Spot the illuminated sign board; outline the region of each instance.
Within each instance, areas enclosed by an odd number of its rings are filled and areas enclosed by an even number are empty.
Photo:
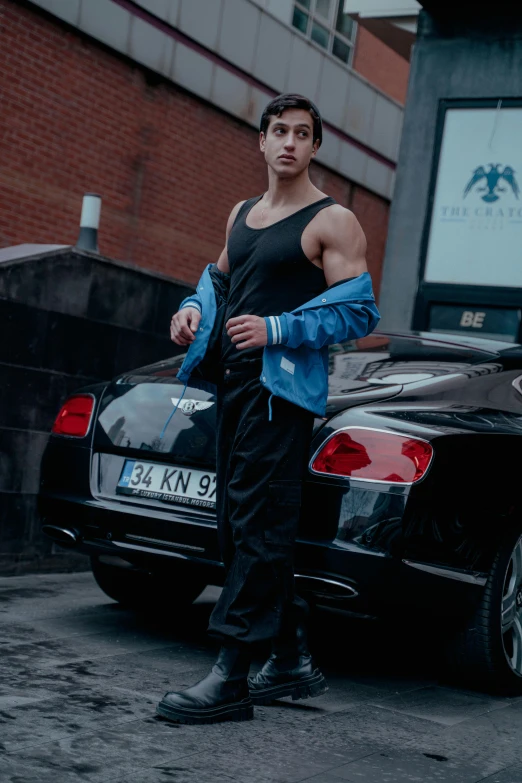
[[[498,101],[497,106],[473,107],[447,107],[444,114],[425,256],[424,279],[425,283],[517,288],[522,287],[522,106],[513,105],[512,101]],[[482,319],[493,321],[501,315],[489,313]],[[495,328],[484,330],[497,332],[498,326],[495,322]],[[456,309],[452,316],[457,317]]]

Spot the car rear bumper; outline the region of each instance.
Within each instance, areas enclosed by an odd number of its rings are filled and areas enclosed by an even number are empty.
[[[130,504],[43,493],[39,495],[39,507],[44,531],[60,545],[86,554],[116,558],[122,563],[149,570],[170,570],[177,563],[198,572],[208,584],[223,585],[225,574],[219,553],[215,524],[183,509],[178,511],[171,508],[159,517],[156,512],[152,518],[148,509]],[[473,609],[483,589],[483,585],[451,578],[443,572],[434,573],[412,567],[399,559],[354,543],[337,539],[320,541],[299,539],[297,543],[295,561],[296,584],[299,592],[317,602],[371,617],[405,610],[413,614],[421,612],[459,616]],[[69,531],[66,536],[60,536],[58,531]]]

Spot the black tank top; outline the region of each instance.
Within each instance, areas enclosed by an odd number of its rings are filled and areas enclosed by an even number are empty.
[[[323,292],[327,286],[323,271],[312,263],[303,252],[301,238],[305,228],[319,211],[337,202],[332,197],[326,197],[265,228],[253,229],[246,225],[247,215],[262,196],[245,201],[239,211],[228,239],[227,247],[231,279],[225,322],[232,317],[249,314],[265,317],[291,311]],[[246,349],[239,351],[231,341],[224,328],[222,339],[222,359],[225,363],[262,358],[263,348]]]

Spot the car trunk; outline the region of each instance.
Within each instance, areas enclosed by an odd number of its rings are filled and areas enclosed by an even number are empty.
[[[192,516],[196,513],[201,517],[213,520],[215,513],[215,446],[216,400],[212,394],[191,388],[186,389],[171,376],[146,374],[117,380],[108,387],[101,401],[94,434],[91,485],[94,496],[171,512],[176,508],[185,516]]]
[[[205,515],[215,511],[216,411],[216,396],[188,386],[176,412],[172,415],[183,393],[183,386],[172,376],[143,375],[120,379],[109,386],[101,402],[94,434],[92,483],[94,494],[124,502],[154,505],[164,509],[167,502],[171,506],[183,506],[188,512],[197,510]],[[332,397],[328,405],[328,416],[363,402],[389,398],[400,391],[399,386],[375,386],[356,383],[351,394],[347,388],[343,397]],[[325,419],[316,418],[315,431],[325,424]]]
[[[154,382],[152,378],[146,378],[135,383],[115,382],[108,388],[101,402],[94,437],[94,450],[110,453],[140,455],[144,458],[152,457],[168,462],[174,461],[180,464],[203,469],[213,467],[215,462],[216,399],[214,395],[189,387],[183,396],[184,386],[171,379],[167,382]],[[182,398],[176,413],[172,415],[180,398]]]

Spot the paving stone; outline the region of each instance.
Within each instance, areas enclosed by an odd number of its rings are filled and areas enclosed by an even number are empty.
[[[68,781],[85,780],[71,771],[60,773],[50,767],[47,769],[43,769],[36,773],[32,765],[24,764],[21,760],[12,758],[7,756],[0,756],[0,781],[3,783],[68,783]]]
[[[375,689],[377,699],[377,693],[382,693],[389,696],[420,690],[424,688],[430,687],[438,684],[438,680],[418,678],[414,676],[391,674],[389,672],[379,671],[378,667],[375,667],[374,673],[362,673],[357,669],[351,669],[348,665],[341,674],[337,671],[336,676],[340,678],[349,678],[351,683]]]
[[[165,691],[191,684],[205,675],[215,658],[209,657],[207,661],[195,666],[194,659],[199,660],[193,653],[180,656],[172,655],[169,666],[157,665],[153,658],[142,659],[140,655],[130,654],[121,658],[107,657],[98,660],[77,662],[56,667],[50,671],[59,675],[67,683],[76,682],[80,688],[94,685],[124,688],[146,695],[162,696]],[[46,672],[38,669],[37,674],[39,681],[44,680]]]
[[[39,634],[35,629],[32,624],[26,623],[18,623],[10,621],[6,622],[0,619],[0,654],[3,654],[4,650],[18,644],[25,644],[49,638],[49,633],[45,631]]]
[[[441,756],[434,758],[418,753],[411,753],[399,751],[375,754],[340,767],[330,771],[340,780],[353,781],[359,783],[478,783],[483,777],[483,770],[480,766],[449,759]]]
[[[121,778],[116,778],[113,780],[124,781],[129,781],[129,783],[231,783],[238,780],[227,774],[216,773],[213,769],[203,770],[197,767],[188,766],[191,760],[187,760],[185,767],[182,761],[177,763],[173,762],[165,767],[155,767],[142,770],[136,774],[126,775]],[[266,783],[266,778],[257,778],[250,778],[249,783]]]
[[[194,671],[201,669],[207,670],[212,666],[216,659],[216,651],[213,649],[202,649],[194,647],[165,647],[167,648],[158,649],[141,653],[132,657],[132,665],[146,669],[153,667],[158,671],[162,671],[172,675],[179,673]]]
[[[390,693],[388,689],[375,687],[352,681],[348,677],[330,676],[327,679],[329,690],[324,694],[317,698],[295,701],[288,697],[274,701],[270,707],[273,714],[279,708],[281,716],[290,712],[297,714],[303,719],[313,719],[344,711],[364,703],[375,703],[386,699]]]
[[[134,694],[130,691],[125,693],[109,688],[102,691],[91,689],[84,689],[66,696],[31,702],[2,711],[0,715],[0,733],[2,746],[5,750],[10,751],[44,742],[54,740],[84,732],[95,730],[101,726],[112,726],[118,723],[134,720],[154,713],[156,700]]]
[[[13,577],[0,577],[0,615],[4,620],[9,616],[16,621],[40,620],[46,617],[57,617],[72,612],[76,616],[83,611],[89,614],[96,610],[114,611],[116,605],[97,588],[92,574],[88,572],[75,574],[56,574]]]
[[[375,751],[374,745],[353,742],[347,737],[344,742],[335,745],[328,741],[328,737],[323,735],[314,743],[290,730],[289,735],[281,731],[277,737],[273,732],[270,736],[259,734],[255,724],[250,736],[242,735],[240,745],[241,752],[231,766],[230,753],[219,744],[213,754],[223,766],[223,772],[227,768],[237,775],[243,774],[248,764],[271,780],[284,781],[299,781],[320,771],[326,771],[351,761],[365,757]]]
[[[38,690],[51,691],[51,696],[64,695],[93,685],[93,675],[90,669],[93,662],[88,660],[62,667],[41,670],[28,667],[3,670],[0,664],[0,692],[7,693],[19,692],[23,695]],[[108,683],[102,679],[101,675],[95,675],[100,677],[100,684],[103,688]]]
[[[125,665],[116,666],[95,661],[90,663],[86,674],[80,674],[81,687],[95,684],[96,688],[109,687],[116,691],[133,693],[137,696],[158,701],[167,690],[172,690],[172,685],[176,678],[173,674],[164,670],[146,669],[139,667],[133,667],[131,660]]]
[[[487,713],[493,710],[505,708],[510,704],[509,699],[499,699],[469,691],[451,689],[442,687],[430,687],[404,693],[381,702],[372,702],[385,709],[389,709],[409,715],[426,719],[450,726],[459,723],[477,715]]]
[[[361,704],[349,710],[326,716],[320,721],[321,731],[333,743],[341,744],[346,737],[355,742],[371,742],[378,746],[398,746],[415,738],[419,742],[432,733],[434,724],[429,721],[383,710],[370,704]],[[317,730],[318,721],[311,721],[309,731],[312,733]]]
[[[58,709],[61,721],[77,708],[79,699],[88,701],[90,697],[102,700],[108,692],[115,706],[124,704],[129,698],[141,708],[148,704],[149,712],[166,691],[187,685],[204,676],[208,668],[206,664],[200,667],[186,670],[190,663],[184,656],[181,661],[174,660],[170,669],[153,667],[150,663],[139,662],[134,666],[135,655],[124,656],[124,661],[115,664],[113,658],[103,658],[97,661],[85,660],[51,668],[35,669],[28,667],[5,676],[4,681],[9,681],[9,686],[3,685],[0,678],[0,708],[7,709],[45,699],[54,699],[50,704],[35,712],[41,716],[41,710],[53,712],[62,702],[56,698],[58,694],[64,697],[70,696],[72,700],[63,702],[66,706],[65,710]],[[3,740],[8,741],[10,736],[3,731]],[[185,671],[177,673],[178,668]],[[42,727],[40,721],[37,731]],[[61,733],[52,737],[62,736]]]
[[[522,765],[515,765],[507,768],[486,778],[482,779],[481,783],[522,783]]]
[[[248,781],[272,781],[276,783],[296,783],[322,771],[326,771],[335,764],[335,760],[325,754],[309,752],[297,753],[290,747],[280,748],[264,745],[256,748],[250,748],[236,747],[232,754],[228,748],[216,748],[185,760],[185,765],[167,763],[160,766],[178,774],[189,767],[191,776],[198,772],[203,773],[212,770],[219,775],[227,775],[235,780]]]
[[[8,759],[14,763],[18,762],[34,771],[32,781],[38,781],[40,775],[47,775],[49,770],[53,770],[59,775],[75,774],[92,783],[123,777],[174,759],[198,754],[203,738],[192,737],[180,732],[168,734],[159,729],[155,741],[148,733],[142,734],[138,731],[121,731],[106,730],[80,734],[75,737],[39,745],[9,754]]]
[[[347,779],[335,774],[335,771],[329,771],[318,774],[319,775],[306,778],[303,783],[321,783],[341,783]]]
[[[522,699],[503,700],[439,684],[434,661],[424,661],[414,646],[418,643],[397,631],[395,639],[387,628],[344,622],[338,613],[328,613],[316,624],[314,645],[331,689],[320,698],[295,702],[285,698],[271,706],[255,707],[255,721],[197,726],[176,725],[155,718],[155,704],[165,691],[188,686],[205,674],[215,657],[216,645],[206,637],[206,624],[218,590],[213,588],[178,621],[136,615],[105,598],[88,573],[0,578],[0,781],[8,783],[103,781],[202,783],[295,783],[306,780],[336,783],[343,780],[374,781],[451,781],[470,783],[486,778],[491,783],[518,783],[522,760]],[[378,642],[385,639],[391,652],[382,663]],[[346,649],[330,640],[353,639]],[[256,666],[261,664],[264,650],[256,650]]]
[[[25,706],[32,703],[54,698],[54,694],[50,690],[38,689],[25,689],[22,696],[19,689],[8,689],[2,688],[3,693],[0,696],[0,715],[4,712],[12,708]]]
[[[142,639],[138,633],[130,635],[120,633],[116,634],[99,633],[87,636],[63,639],[49,639],[25,645],[16,645],[2,650],[2,664],[12,666],[51,667],[70,662],[94,658],[118,656],[138,652],[145,649],[167,647],[168,645],[149,638],[145,634]]]
[[[516,696],[508,699],[507,700],[513,710],[520,710],[522,715],[522,696],[518,696],[517,698]]]
[[[465,762],[481,765],[484,771],[484,777],[506,766],[522,762],[522,724],[519,711],[510,706],[505,709],[497,710],[450,727],[433,725],[433,730],[421,737],[415,736],[405,740],[404,747],[413,748],[420,751],[459,759]]]

